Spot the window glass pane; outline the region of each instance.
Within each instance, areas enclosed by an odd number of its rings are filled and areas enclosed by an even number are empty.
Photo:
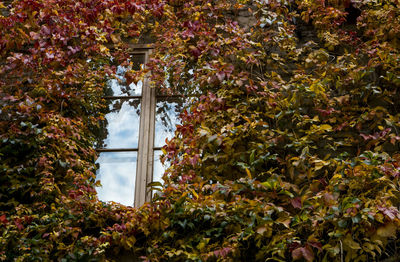
[[[165,138],[171,139],[174,135],[175,130],[177,124],[180,124],[179,114],[183,111],[183,104],[180,98],[161,98],[157,100],[156,111],[155,136],[154,147],[161,147],[165,145]]]
[[[96,188],[100,200],[105,201],[114,201],[126,205],[132,206],[134,202],[134,194],[136,175],[137,152],[101,152],[97,162],[100,167],[97,171],[97,180],[101,180],[102,187]]]
[[[141,95],[142,91],[143,82],[141,81],[135,84],[136,83],[131,83],[129,86],[127,85],[124,77],[122,77],[118,79],[113,79],[109,80],[109,85],[111,89],[111,92],[106,94],[109,96],[136,96]]]
[[[106,114],[104,123],[103,134],[101,135],[103,139],[102,143],[99,144],[98,148],[137,148],[138,146],[139,129],[140,121],[140,99],[116,99],[111,101],[109,108],[109,112]]]
[[[160,150],[154,150],[154,157],[153,174],[153,178],[152,182],[159,182],[163,183],[162,177],[165,171],[166,167],[162,165],[160,158],[161,154],[162,156],[162,151]]]
[[[116,78],[109,81],[109,85],[110,89],[108,92],[107,96],[134,96],[141,95],[143,84],[143,80],[136,83],[132,83],[128,85],[126,81],[125,74],[128,68],[120,65],[118,65],[116,73]],[[140,70],[145,61],[145,54],[133,54],[129,63],[130,64],[129,68],[136,71]]]

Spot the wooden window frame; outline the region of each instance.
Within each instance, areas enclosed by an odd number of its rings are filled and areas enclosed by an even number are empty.
[[[132,203],[134,207],[140,207],[146,202],[152,201],[152,191],[147,188],[147,185],[153,181],[154,163],[154,152],[157,150],[161,150],[161,147],[154,147],[155,137],[156,112],[157,100],[161,98],[183,97],[179,95],[164,95],[156,94],[156,88],[150,88],[149,73],[146,74],[143,80],[141,95],[127,96],[117,96],[103,97],[107,99],[140,99],[140,116],[139,131],[138,144],[137,148],[113,148],[109,149],[105,148],[97,149],[98,152],[127,152],[132,151],[137,152],[135,187],[132,192],[134,195],[134,203]],[[132,55],[139,54],[145,54],[144,65],[145,67],[153,50],[153,45],[145,44],[130,45],[131,52],[128,52]]]
[[[137,152],[135,187],[131,190],[134,195],[134,203],[131,204],[135,207],[138,207],[151,200],[151,192],[147,190],[147,185],[153,180],[153,151],[155,128],[155,112],[156,102],[155,89],[149,87],[149,75],[147,74],[143,79],[141,95],[125,96],[108,96],[103,98],[108,100],[121,99],[125,100],[134,99],[140,99],[140,110],[139,133],[137,148],[98,148],[96,152]],[[130,55],[140,54],[144,54],[144,66],[145,66],[152,51],[152,46],[147,44],[130,45],[131,50]]]
[[[155,89],[149,87],[149,77],[147,74],[143,80],[142,93],[141,113],[140,122],[139,133],[138,154],[137,159],[136,182],[134,192],[135,192],[134,201],[134,206],[138,207],[151,200],[151,192],[147,189],[147,185],[153,180],[153,150],[155,130],[155,112],[156,102]],[[131,54],[145,54],[145,64],[147,63],[152,51],[152,48],[144,48],[141,52],[136,50]]]

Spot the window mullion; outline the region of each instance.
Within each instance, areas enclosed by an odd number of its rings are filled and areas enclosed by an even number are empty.
[[[154,156],[154,152],[153,148],[154,144],[155,128],[155,120],[156,98],[156,90],[153,88],[148,88],[150,92],[150,104],[149,111],[150,109],[149,116],[150,114],[149,121],[150,119],[149,126],[149,136],[148,151],[149,153],[147,157],[147,184],[153,181],[153,172]],[[146,190],[146,201],[151,201],[152,194],[151,190]],[[149,55],[151,51],[151,49],[148,54]]]
[[[154,113],[155,97],[153,89],[149,88],[148,83],[148,79],[146,76],[143,82],[142,95],[142,116],[140,120],[139,140],[138,155],[137,171],[135,191],[135,201],[134,206],[138,207],[144,204],[145,202],[150,200],[149,195],[146,191],[146,186],[152,180],[148,180],[149,175],[152,171],[152,169],[149,169],[149,165],[153,165],[148,163],[150,158],[153,154],[152,150],[154,131]],[[146,63],[148,58],[148,53],[146,53]]]

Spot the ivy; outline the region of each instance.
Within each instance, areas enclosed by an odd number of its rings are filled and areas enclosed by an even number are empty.
[[[310,261],[369,261],[399,256],[396,247],[400,218],[399,207],[400,143],[400,55],[399,51],[400,9],[398,1],[240,1],[210,0],[172,1],[16,0],[0,5],[0,98],[0,261],[52,260],[77,261],[118,260],[125,252],[145,261],[275,261],[305,260]],[[201,93],[181,115],[182,123],[164,148],[162,160],[170,163],[160,192],[151,203],[135,208],[98,201],[95,190],[96,156],[94,146],[106,105],[102,97],[107,91],[107,80],[116,77],[115,63],[123,65],[129,56],[129,44],[143,42],[146,37],[154,39],[154,51],[146,68],[140,71],[128,70],[125,77],[130,81],[149,73],[153,87],[168,93],[179,92],[187,96]]]

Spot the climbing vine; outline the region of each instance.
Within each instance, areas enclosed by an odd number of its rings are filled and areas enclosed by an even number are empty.
[[[0,86],[0,261],[52,260],[78,261],[117,260],[125,254],[147,261],[370,261],[399,256],[396,247],[399,223],[400,127],[400,4],[397,0],[375,1],[328,0],[316,1],[231,1],[193,0],[189,1],[61,0],[18,0],[0,4]],[[177,126],[174,138],[167,142],[162,160],[169,164],[162,184],[152,186],[160,191],[151,202],[137,208],[98,201],[96,194],[96,153],[94,146],[106,105],[104,98],[108,80],[116,77],[116,64],[128,66],[131,44],[142,43],[151,38],[155,49],[146,68],[139,71],[126,70],[126,81],[134,81],[149,72],[152,87],[167,93],[178,92],[191,99],[190,105],[181,115],[182,123]]]

